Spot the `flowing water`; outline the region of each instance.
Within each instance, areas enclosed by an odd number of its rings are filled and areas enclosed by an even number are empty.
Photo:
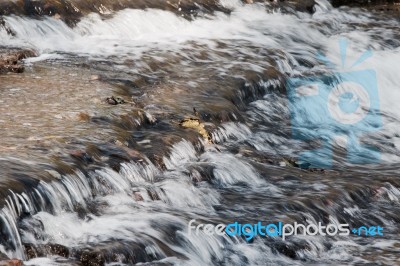
[[[147,265],[241,265],[370,264],[395,265],[400,263],[400,184],[398,171],[400,164],[400,91],[398,85],[400,81],[400,27],[397,19],[355,8],[333,9],[327,1],[318,1],[312,14],[261,4],[244,5],[235,0],[223,0],[221,6],[232,11],[199,14],[188,19],[168,11],[157,9],[125,9],[101,15],[93,13],[84,17],[75,25],[68,25],[56,17],[37,18],[14,15],[3,16],[4,24],[0,29],[0,45],[4,48],[32,48],[40,55],[24,61],[26,72],[0,76],[0,164],[1,170],[0,253],[21,259],[28,265],[129,265],[140,263]],[[293,139],[286,83],[290,77],[315,77],[335,71],[317,55],[322,52],[334,64],[341,65],[339,43],[342,38],[348,39],[347,62],[351,65],[368,48],[374,55],[353,69],[375,69],[378,83],[382,129],[363,137],[365,141],[379,148],[382,157],[378,164],[355,166],[344,160],[345,145],[335,147],[332,169],[302,169],[290,162],[301,152],[317,144]],[[244,238],[189,234],[188,223],[193,219],[206,223],[302,222],[347,223],[352,226],[377,225],[384,227],[384,236],[293,236],[284,241],[278,238],[257,237],[248,243]],[[180,120],[193,115],[195,107],[212,140],[206,142],[195,129],[179,127]],[[103,100],[112,95],[124,98],[127,104],[109,105]],[[313,130],[304,126],[304,135],[314,138]],[[323,139],[327,131],[335,129],[317,131]],[[320,128],[326,127],[322,116]]]

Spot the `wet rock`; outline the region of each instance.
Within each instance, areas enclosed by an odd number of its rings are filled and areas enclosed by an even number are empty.
[[[0,63],[0,73],[6,73],[10,72],[15,73],[20,73],[24,72],[24,67],[21,65],[17,64],[13,65],[5,64]]]
[[[118,11],[127,8],[140,9],[153,8],[165,10],[173,12],[183,17],[190,19],[194,16],[217,11],[228,13],[232,12],[227,8],[223,7],[218,0],[139,0],[135,1],[129,0],[121,0],[117,1],[111,0],[43,0],[39,1],[35,0],[14,1],[10,0],[0,1],[0,16],[13,14],[31,16],[35,17],[40,16],[48,16],[65,21],[68,25],[73,26],[84,16],[93,12],[105,15],[109,15],[114,11]],[[304,12],[313,13],[314,0],[242,0],[244,4],[264,3],[284,9],[289,8]],[[395,3],[399,3],[399,1],[377,0],[332,0],[331,2],[335,8],[342,5],[353,6],[361,6],[365,7],[376,6],[384,7],[384,9],[393,8],[398,9]],[[9,34],[13,34],[10,30]]]
[[[123,148],[123,147],[127,147],[129,145],[127,144],[129,143],[118,140],[116,140],[115,142],[115,146],[116,145]]]
[[[268,237],[264,239],[270,242],[264,242],[268,245],[269,245],[274,253],[279,253],[292,259],[296,260],[300,259],[299,253],[306,251],[311,251],[312,249],[310,245],[306,240],[302,239],[291,239],[291,241],[283,241],[279,239],[271,238]]]
[[[315,168],[311,167],[311,164],[307,162],[303,162],[299,163],[298,161],[293,158],[283,158],[283,161],[280,161],[278,164],[282,167],[286,167],[297,168],[308,171],[308,172],[312,172],[325,173],[325,170],[321,168]]]
[[[334,7],[344,6],[357,7],[364,7],[376,9],[383,8],[384,10],[382,11],[390,11],[393,9],[399,11],[398,9],[398,5],[400,2],[399,0],[350,0],[332,0],[331,3]]]
[[[282,5],[286,5],[286,4],[290,5],[291,4],[294,8],[295,10],[304,12],[313,13],[315,12],[314,5],[317,3],[313,0],[304,0],[290,1],[284,2],[286,1],[281,0]]]
[[[157,192],[158,191],[156,191],[153,189],[149,188],[147,191],[147,192],[149,196],[152,201],[156,201],[160,200],[160,198]]]
[[[123,149],[127,154],[131,161],[140,162],[141,162],[145,161],[145,157],[138,151],[127,147],[123,147]]]
[[[104,266],[106,261],[104,256],[101,252],[91,251],[83,251],[80,255],[79,259],[82,265],[85,266]]]
[[[144,112],[145,123],[146,122],[148,124],[153,124],[157,122],[157,120],[154,116],[147,112]]]
[[[196,183],[206,180],[203,176],[198,170],[194,169],[192,169],[190,173],[190,176],[193,182]]]
[[[33,50],[27,49],[25,50],[21,50],[13,52],[11,52],[8,56],[4,57],[10,62],[18,63],[16,62],[21,60],[32,57],[36,57],[37,55],[37,53]]]
[[[326,173],[326,170],[325,169],[317,168],[308,168],[307,170],[310,172],[325,173]]]
[[[72,256],[78,258],[82,266],[101,266],[109,263],[115,265],[135,265],[139,263],[151,262],[162,259],[166,255],[171,257],[174,256],[179,258],[183,256],[167,247],[161,246],[163,244],[158,242],[160,241],[154,240],[159,244],[162,251],[162,253],[149,252],[147,247],[149,243],[137,243],[124,241],[124,243],[117,241],[112,241],[100,246],[87,248],[82,250],[76,250]]]
[[[280,162],[280,166],[287,166],[292,167],[299,168],[300,166],[295,159],[291,158],[285,159],[284,157],[283,162]]]
[[[295,259],[297,258],[296,248],[292,245],[281,242],[279,242],[275,244],[273,250],[274,250],[290,258]]]
[[[247,4],[251,4],[254,2],[268,3],[271,7],[274,7],[282,9],[282,11],[287,10],[294,10],[303,12],[312,13],[314,12],[314,9],[315,1],[313,0],[265,0],[243,0],[243,2]]]
[[[0,261],[8,260],[9,259],[8,256],[0,252]]]
[[[70,156],[76,159],[81,162],[88,163],[92,163],[94,161],[92,157],[86,151],[80,150],[76,150],[71,152],[70,151]]]
[[[199,118],[186,118],[180,122],[180,126],[187,128],[196,129],[198,132],[203,138],[207,143],[212,143],[212,140],[208,132],[205,128],[205,127],[204,123],[201,123]]]
[[[23,266],[23,262],[20,260],[16,259],[12,259],[10,260],[6,260],[0,261],[0,266]]]
[[[32,50],[21,50],[19,51],[13,51],[1,54],[0,55],[0,74],[2,73],[6,73],[10,72],[15,73],[22,73],[24,70],[24,66],[19,62],[22,60],[30,57],[34,57],[37,56],[36,52]]]
[[[31,259],[39,257],[45,257],[51,255],[55,256],[54,255],[63,257],[68,258],[70,253],[69,249],[67,247],[57,244],[36,245],[26,244],[25,247],[25,252],[28,258]]]
[[[166,170],[166,167],[164,162],[163,157],[156,154],[152,154],[148,156],[148,157],[153,164],[160,169],[165,170]]]
[[[12,31],[6,24],[6,23],[3,18],[0,17],[0,29],[2,28],[6,31],[8,35],[14,36],[16,35],[15,32]]]
[[[65,0],[61,1],[57,0],[31,0],[17,1],[7,0],[5,1],[0,1],[0,16],[13,14],[31,16],[35,17],[40,16],[51,16],[65,21],[68,25],[73,26],[79,21],[81,17],[93,12],[104,15],[108,15],[115,11],[121,10],[127,8],[141,9],[152,8],[167,10],[188,18],[197,13],[201,13],[217,11],[229,12],[229,10],[221,6],[218,0],[171,0],[167,1],[163,0],[139,0],[135,1],[129,0]]]
[[[111,105],[115,105],[122,104],[126,103],[126,101],[120,97],[116,97],[112,96],[107,98],[106,99],[106,103],[110,104]]]

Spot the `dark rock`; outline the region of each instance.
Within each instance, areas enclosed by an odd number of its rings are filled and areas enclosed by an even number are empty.
[[[303,12],[312,13],[314,12],[314,8],[315,2],[314,0],[241,0],[245,3],[248,4],[252,4],[253,2],[257,3],[267,3],[272,7],[280,8],[283,12],[285,9],[289,9]]]
[[[0,261],[8,260],[9,259],[8,256],[0,252]]]
[[[158,191],[156,191],[153,189],[149,188],[147,191],[148,194],[152,201],[156,201],[161,199],[160,198],[157,192]]]
[[[368,7],[376,9],[379,9],[379,7],[383,7],[390,10],[394,8],[397,8],[400,1],[398,0],[332,0],[331,3],[334,7],[344,6],[355,7]]]
[[[146,250],[146,244],[142,243],[132,243],[126,242],[122,243],[118,241],[114,242],[109,242],[97,247],[92,247],[81,250],[76,250],[72,256],[78,258],[82,266],[101,266],[107,263],[117,262],[122,264],[135,265],[138,263],[150,262],[164,258],[165,256],[161,254],[149,254]],[[180,254],[176,253],[172,251],[170,252],[161,247],[165,254],[169,254],[171,256],[180,257]]]
[[[118,104],[115,98],[112,96],[113,97],[108,97],[106,100],[107,103],[111,105],[117,105]]]
[[[104,255],[100,252],[92,251],[84,251],[80,254],[80,258],[79,259],[83,266],[101,266],[105,265],[105,259]]]
[[[3,28],[7,33],[8,34],[12,36],[15,36],[15,32],[12,31],[6,24],[3,18],[0,17],[0,28]]]
[[[110,104],[111,105],[115,105],[122,104],[126,103],[126,101],[120,97],[116,97],[112,96],[107,98],[106,99],[106,103]]]
[[[346,6],[352,8],[357,7],[361,8],[366,9],[369,11],[382,13],[386,16],[391,16],[396,17],[398,18],[400,14],[400,0],[350,0],[332,0],[331,3],[333,7],[338,8],[336,7]]]
[[[295,245],[283,242],[278,242],[274,243],[272,250],[288,257],[292,259],[296,259],[297,257],[297,249]]]
[[[86,151],[82,150],[76,150],[71,152],[70,151],[70,156],[77,160],[77,161],[85,163],[93,163],[94,160],[93,159]]]
[[[28,258],[31,259],[39,257],[45,257],[49,255],[55,255],[63,257],[68,258],[70,253],[68,248],[64,246],[57,244],[53,244],[39,245],[35,246],[30,244],[26,244],[25,247],[25,254],[26,252]]]

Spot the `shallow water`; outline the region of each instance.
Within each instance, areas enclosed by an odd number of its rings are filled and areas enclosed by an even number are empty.
[[[243,5],[236,1],[221,1],[222,5],[233,10],[230,14],[215,12],[188,20],[168,11],[127,9],[106,15],[90,14],[72,28],[57,18],[31,18],[12,15],[4,17],[5,25],[15,36],[0,27],[0,46],[32,48],[40,53],[39,57],[25,60],[26,71],[22,74],[0,76],[1,125],[0,162],[3,177],[0,182],[0,193],[2,198],[0,251],[8,256],[23,259],[27,265],[75,265],[91,263],[118,265],[145,263],[152,265],[242,265],[375,264],[394,265],[399,263],[399,189],[400,143],[398,129],[400,119],[398,77],[400,53],[398,37],[400,30],[397,19],[357,9],[333,9],[326,1],[319,1],[313,14],[276,9],[266,4]],[[373,69],[376,73],[379,92],[379,109],[373,115],[382,117],[382,128],[360,138],[380,149],[381,161],[366,165],[352,165],[346,159],[346,146],[340,141],[334,146],[333,169],[301,169],[292,163],[301,152],[317,145],[333,132],[343,133],[341,128],[324,123],[324,114],[316,112],[304,119],[320,118],[321,123],[315,128],[305,126],[298,129],[307,139],[322,138],[311,142],[293,139],[293,127],[289,110],[287,81],[291,77],[318,77],[348,70],[366,49],[371,49],[374,55],[350,70]],[[349,223],[352,227],[375,224],[384,227],[384,236],[375,237],[341,236],[295,236],[286,240],[257,237],[248,243],[244,238],[188,234],[188,222],[193,219],[206,223],[257,222]],[[194,115],[194,107],[212,138],[211,144],[201,138],[197,131],[178,126],[181,120]],[[342,66],[339,43],[342,38],[348,39],[346,64]],[[109,105],[103,100],[112,95],[122,97],[128,103],[114,106]],[[334,69],[319,57],[321,52],[339,69]],[[61,244],[61,252],[49,247]]]

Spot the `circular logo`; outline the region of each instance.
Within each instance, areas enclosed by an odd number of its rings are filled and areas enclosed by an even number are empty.
[[[343,124],[354,124],[364,119],[369,111],[370,107],[370,99],[368,93],[360,84],[353,82],[342,82],[333,88],[328,97],[328,109],[332,117],[337,121]]]

